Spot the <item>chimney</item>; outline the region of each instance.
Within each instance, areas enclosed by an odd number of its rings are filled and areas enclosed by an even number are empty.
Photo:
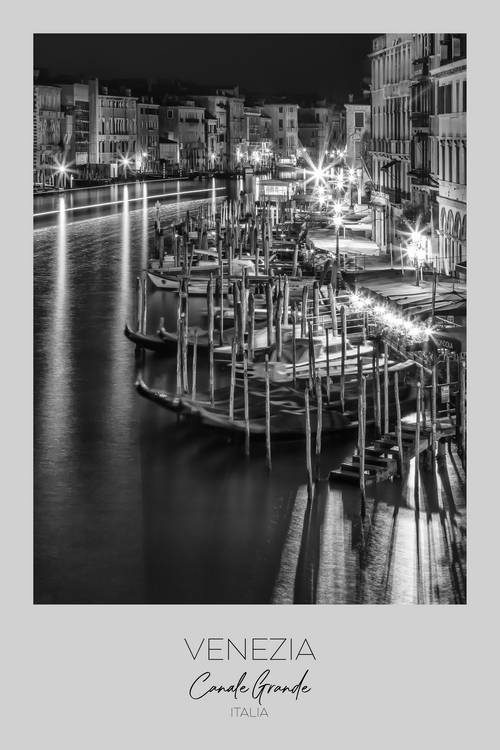
[[[131,95],[131,90],[130,88],[126,88],[125,91],[125,96],[130,97]]]
[[[103,85],[102,88],[102,94],[104,95],[108,95],[108,87]]]
[[[352,93],[348,95],[348,102],[349,104],[353,104],[354,95]]]

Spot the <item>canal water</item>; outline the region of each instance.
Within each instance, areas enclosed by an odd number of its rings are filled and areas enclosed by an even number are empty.
[[[243,189],[242,182],[198,181],[139,183],[39,197],[34,200],[34,420],[35,602],[43,603],[457,603],[465,601],[462,533],[466,509],[455,504],[452,488],[464,479],[458,466],[423,482],[421,502],[416,509],[411,489],[390,482],[369,489],[366,519],[360,520],[359,492],[353,487],[319,483],[313,504],[306,503],[304,443],[299,440],[273,443],[273,470],[267,473],[263,444],[253,442],[248,460],[238,439],[176,421],[175,416],[142,399],[133,388],[138,369],[133,346],[123,335],[124,323],[136,321],[135,281],[152,250],[155,203],[158,198],[164,224],[206,201],[216,202]],[[356,433],[346,432],[324,439],[320,470],[323,476],[353,454]],[[175,355],[167,358],[148,353],[141,373],[148,385],[175,389]],[[161,315],[172,329],[176,296],[158,289],[149,298],[148,331],[155,331]],[[199,388],[206,383],[207,365],[199,354]],[[219,384],[228,373],[217,370]]]

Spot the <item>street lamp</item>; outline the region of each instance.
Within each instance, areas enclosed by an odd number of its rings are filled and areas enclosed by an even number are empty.
[[[348,181],[350,188],[350,206],[351,212],[353,209],[353,204],[352,191],[354,182],[356,182],[356,176],[354,168],[350,168],[348,172]]]
[[[333,219],[333,222],[336,229],[336,259],[337,269],[341,268],[340,267],[340,258],[339,237],[339,233],[341,228],[343,224],[343,220],[340,213],[336,213]]]
[[[58,185],[60,189],[61,187],[61,182],[64,182],[63,186],[65,186],[66,182],[66,176],[67,170],[66,165],[62,164],[60,165],[59,165],[57,169],[58,179]]]
[[[426,249],[423,238],[420,232],[416,231],[412,231],[408,242],[407,251],[408,256],[414,261],[416,272],[416,285],[420,286],[420,265],[426,258]]]
[[[122,160],[122,164],[124,177],[125,181],[127,177],[127,167],[130,166],[130,162],[131,163],[128,157],[123,157]]]

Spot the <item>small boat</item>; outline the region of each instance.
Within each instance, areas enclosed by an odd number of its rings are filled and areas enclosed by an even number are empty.
[[[148,269],[147,273],[150,280],[156,288],[173,291],[179,290],[179,280],[189,274],[189,282],[188,289],[190,296],[202,296],[206,295],[207,289],[207,284],[211,275],[215,280],[220,274],[220,267],[218,262],[208,261],[192,267],[187,275],[183,266],[152,269]],[[255,273],[255,264],[250,259],[242,258],[244,259],[235,258],[232,262],[232,277],[241,277],[243,274],[243,268],[247,268],[249,273]],[[227,278],[223,279],[223,291],[226,296],[229,284]]]
[[[230,400],[229,387],[216,391],[213,407],[209,400],[193,399],[186,394],[176,395],[147,386],[140,376],[134,385],[140,395],[168,410],[185,415],[199,424],[233,433],[245,434],[246,422],[244,416],[244,396],[242,383],[237,381],[235,389],[233,419],[229,418],[229,406]],[[271,387],[270,433],[274,437],[303,437],[305,426],[305,400],[303,391],[289,386],[280,385]],[[249,382],[248,396],[249,400],[249,418],[248,427],[250,435],[264,437],[266,432],[265,413],[265,391]],[[334,432],[356,426],[356,410],[342,414],[338,404],[325,404],[322,413],[322,432]],[[310,407],[311,430],[316,430],[317,422],[317,404],[312,400]]]
[[[176,343],[163,339],[159,334],[143,334],[130,328],[128,322],[125,322],[124,335],[138,347],[165,354],[175,351]]]

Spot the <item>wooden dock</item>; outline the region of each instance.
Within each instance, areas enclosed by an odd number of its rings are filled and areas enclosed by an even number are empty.
[[[365,483],[371,483],[385,481],[401,474],[401,460],[397,437],[395,432],[387,432],[365,449],[365,464],[364,469]],[[339,468],[331,471],[329,475],[330,480],[352,483],[353,484],[360,485],[360,470],[361,456],[355,453],[349,461],[344,461]],[[404,462],[408,463],[416,456],[416,422],[401,422]],[[455,436],[456,427],[452,419],[442,419],[436,423],[436,436],[437,442]],[[421,423],[418,444],[419,455],[432,449],[432,429],[430,425],[424,426]]]

